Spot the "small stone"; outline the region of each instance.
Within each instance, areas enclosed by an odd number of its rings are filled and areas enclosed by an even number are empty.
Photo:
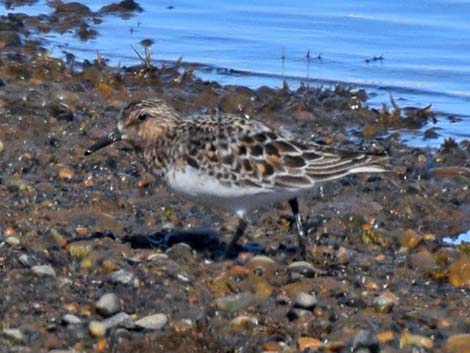
[[[289,310],[286,315],[289,320],[292,321],[305,317],[312,316],[312,312],[309,310],[302,309],[298,308],[293,308]]]
[[[61,180],[68,181],[72,180],[74,176],[73,170],[67,167],[65,167],[60,170],[58,175]]]
[[[109,279],[112,283],[118,283],[128,285],[126,284],[131,284],[131,282],[133,282],[135,277],[133,273],[129,271],[122,269],[115,271],[110,274]]]
[[[2,141],[0,139],[0,153],[3,151],[4,147],[4,145]]]
[[[103,295],[99,298],[99,300],[95,303],[95,307],[98,313],[103,316],[108,317],[120,311],[121,311],[121,304],[119,299],[117,295],[113,293],[107,293]]]
[[[25,337],[21,330],[17,329],[3,329],[3,335],[7,338],[11,340],[19,341],[23,341]]]
[[[370,331],[366,330],[360,330],[354,337],[351,344],[351,352],[361,352],[380,353],[380,345],[378,340],[375,334]]]
[[[340,247],[336,253],[337,263],[343,265],[345,265],[349,263],[352,256],[351,251],[347,249],[344,247]]]
[[[314,277],[318,272],[319,274],[319,270],[317,269],[311,264],[307,262],[303,261],[298,261],[291,263],[288,267],[288,269],[292,272],[300,274],[306,277]]]
[[[135,324],[138,327],[143,329],[154,330],[159,330],[161,329],[167,324],[168,320],[167,316],[164,314],[158,313],[160,314],[155,314],[144,317],[136,321]]]
[[[105,325],[101,322],[95,321],[91,321],[89,324],[88,328],[90,333],[93,337],[98,338],[104,337],[106,333],[106,329]]]
[[[399,238],[399,241],[402,247],[406,249],[413,249],[417,247],[421,241],[421,237],[412,229],[408,229],[403,232]]]
[[[18,257],[18,260],[20,263],[22,265],[29,268],[33,266],[33,260],[30,256],[26,254],[23,254]]]
[[[81,324],[81,319],[78,317],[72,314],[65,314],[63,317],[63,322],[69,325],[76,325]]]
[[[465,287],[470,288],[470,256],[464,255],[457,260],[449,265],[448,269],[448,273],[449,283],[456,287]]]
[[[257,273],[262,274],[271,274],[275,265],[275,261],[270,258],[266,256],[261,255],[257,255],[257,256],[252,257],[249,261],[247,265],[248,268]]]
[[[401,349],[411,346],[423,347],[430,350],[433,348],[433,340],[427,337],[419,335],[415,335],[411,334],[406,330],[401,334],[400,338],[399,343]]]
[[[230,323],[232,326],[244,328],[245,329],[254,326],[258,325],[259,322],[257,318],[255,317],[244,315],[240,315],[242,316],[238,316],[232,320],[231,321]]]
[[[194,257],[193,252],[191,248],[188,244],[184,243],[178,243],[168,248],[165,253],[169,256],[168,257],[174,260],[179,260],[183,259],[186,260],[190,259]]]
[[[216,299],[215,301],[216,305],[219,309],[224,311],[231,312],[243,309],[257,304],[258,301],[254,293],[249,292],[241,292],[243,293],[229,295],[222,297]]]
[[[131,318],[128,314],[124,312],[120,312],[108,318],[102,322],[106,329],[110,329],[118,326],[126,328],[132,328],[135,326]]]
[[[322,346],[322,342],[319,340],[315,338],[311,337],[300,337],[297,341],[297,346],[299,351],[301,352],[305,350],[309,349],[313,351],[317,351]]]
[[[315,295],[316,294],[310,294],[303,292],[299,292],[296,297],[294,301],[294,306],[300,308],[310,310],[314,308],[317,305],[318,301]]]
[[[17,237],[11,236],[7,237],[6,236],[5,243],[11,246],[13,246],[20,245],[20,241]]]
[[[38,276],[51,277],[56,277],[56,273],[54,269],[54,268],[49,265],[36,265],[31,268],[32,272]]]
[[[447,352],[469,353],[470,353],[470,334],[458,334],[450,337],[448,339],[445,346]]]
[[[377,296],[379,297],[374,298],[373,303],[373,305],[376,311],[380,313],[390,313],[392,310],[395,304],[388,296],[382,295]]]

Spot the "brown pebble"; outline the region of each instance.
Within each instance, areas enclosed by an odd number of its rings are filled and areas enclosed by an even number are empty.
[[[392,341],[394,339],[394,335],[392,331],[388,330],[390,331],[385,331],[377,333],[376,336],[378,340],[381,344]]]
[[[307,349],[310,349],[314,351],[318,350],[322,345],[321,341],[315,338],[311,337],[300,337],[297,341],[297,345],[300,352],[301,352]]]
[[[9,226],[4,228],[3,232],[6,237],[9,237],[15,235],[16,231],[14,230],[16,229],[11,226]]]
[[[416,248],[419,244],[421,240],[421,237],[412,229],[408,229],[403,232],[399,238],[399,241],[402,247],[408,249],[412,249]]]
[[[61,180],[68,181],[72,180],[74,173],[71,168],[65,167],[59,171],[59,177]]]
[[[470,353],[470,334],[457,334],[459,335],[454,335],[448,338],[448,339],[445,346],[447,352],[451,353],[455,352],[462,353]]]
[[[449,283],[456,287],[470,287],[470,256],[466,256],[464,255],[456,261],[449,265],[448,269],[448,273]]]

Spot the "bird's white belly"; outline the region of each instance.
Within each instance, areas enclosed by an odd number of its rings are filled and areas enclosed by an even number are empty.
[[[222,208],[235,213],[248,210],[266,205],[272,202],[287,200],[295,195],[289,192],[276,191],[259,187],[242,187],[234,185],[225,185],[221,183],[215,178],[202,173],[189,166],[184,169],[177,169],[169,170],[165,177],[167,184],[174,192],[183,196],[191,200],[209,207]]]

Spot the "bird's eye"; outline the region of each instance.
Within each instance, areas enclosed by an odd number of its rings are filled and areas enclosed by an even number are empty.
[[[147,119],[148,115],[147,113],[140,113],[137,117],[138,120],[143,121]]]

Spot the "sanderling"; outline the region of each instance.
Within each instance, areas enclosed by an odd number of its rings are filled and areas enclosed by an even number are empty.
[[[383,168],[375,163],[384,158],[364,153],[342,153],[317,144],[288,137],[256,120],[228,114],[183,117],[161,99],[152,98],[130,103],[123,109],[116,129],[85,151],[86,156],[114,142],[125,140],[141,153],[155,175],[159,175],[174,192],[202,205],[228,210],[239,217],[239,224],[226,249],[226,256],[231,254],[235,245],[248,225],[247,212],[255,208],[279,201],[288,201],[295,219],[300,256],[306,257],[306,239],[299,210],[297,198],[320,183],[337,179],[349,174],[384,172]]]

